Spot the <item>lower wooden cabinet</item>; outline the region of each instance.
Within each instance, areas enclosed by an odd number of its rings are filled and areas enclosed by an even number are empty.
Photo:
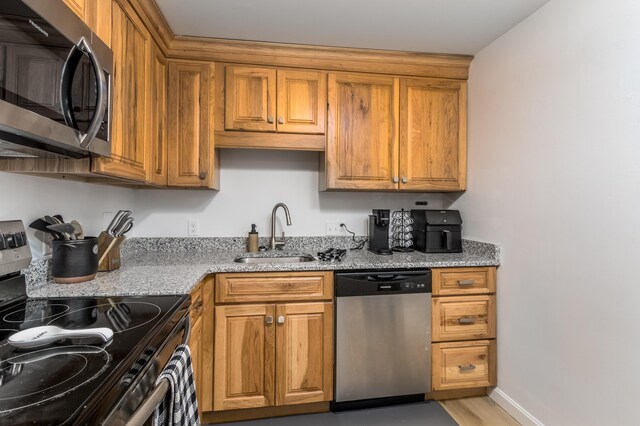
[[[215,306],[215,330],[213,407],[214,411],[288,405],[327,401],[332,400],[333,374],[333,306],[331,302],[311,303],[253,304],[222,306]]]
[[[497,385],[496,374],[496,267],[470,267],[468,268],[438,268],[432,270],[433,297],[432,306],[432,391],[449,391],[484,388]]]
[[[197,285],[191,293],[191,305],[189,314],[190,328],[190,335],[188,344],[191,352],[192,364],[194,375],[194,380],[198,402],[199,411],[210,409],[209,404],[212,387],[211,381],[213,364],[212,360],[213,340],[213,294],[214,276],[210,275]]]
[[[445,390],[486,387],[496,385],[496,349],[494,340],[444,343],[433,344],[433,360],[432,385],[434,390]]]

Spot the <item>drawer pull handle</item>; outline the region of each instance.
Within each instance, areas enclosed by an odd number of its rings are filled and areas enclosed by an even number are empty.
[[[202,300],[198,300],[192,307],[192,311],[197,312],[201,312],[202,310],[203,305],[203,301]]]
[[[281,315],[282,316],[279,316],[277,320],[278,324],[284,324],[285,320],[285,317]]]
[[[470,324],[474,324],[475,322],[475,318],[471,317],[462,317],[458,319],[459,324],[465,325]]]
[[[474,284],[475,282],[475,280],[473,279],[468,279],[466,280],[458,280],[457,282],[459,286],[469,286]]]
[[[466,365],[458,365],[459,370],[462,371],[471,371],[476,369],[476,366],[473,364],[470,364]]]
[[[266,319],[266,324],[273,324],[274,319],[273,316],[267,316]]]

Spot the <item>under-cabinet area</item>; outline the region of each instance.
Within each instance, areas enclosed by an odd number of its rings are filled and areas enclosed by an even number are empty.
[[[192,313],[198,311],[191,338],[199,405],[205,421],[214,422],[328,411],[334,398],[336,370],[336,333],[341,325],[336,321],[334,271],[287,272],[241,272],[210,275],[192,292]],[[430,376],[424,381],[431,384],[421,399],[443,399],[486,394],[487,388],[496,385],[495,316],[496,267],[491,267],[432,268],[431,318],[411,317],[409,322],[431,324],[431,349],[424,354],[429,363]],[[384,386],[388,372],[379,371],[380,378],[372,378],[371,382]],[[383,321],[389,313],[388,308],[379,307],[378,317]],[[402,359],[403,353],[395,353],[396,362]],[[366,327],[376,327],[376,323],[367,323]],[[406,294],[414,299],[420,294]]]

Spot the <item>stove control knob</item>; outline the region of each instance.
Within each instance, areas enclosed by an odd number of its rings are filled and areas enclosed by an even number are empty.
[[[15,234],[5,234],[4,236],[8,247],[11,248],[17,248],[18,246],[15,238]]]
[[[22,247],[26,245],[27,244],[27,240],[25,232],[18,232],[14,234],[14,240],[16,244],[16,247]]]
[[[0,250],[3,250],[8,248],[8,245],[4,234],[0,234]]]

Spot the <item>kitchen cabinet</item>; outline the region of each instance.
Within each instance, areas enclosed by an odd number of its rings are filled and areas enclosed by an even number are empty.
[[[329,105],[326,154],[326,189],[394,190],[398,188],[397,180],[398,172],[398,134],[399,82],[396,77],[362,74],[330,73],[328,79],[328,101]]]
[[[333,373],[333,282],[331,273],[309,272],[305,273],[275,273],[219,274],[216,279],[214,374],[213,410],[217,411],[326,402],[332,399]],[[301,294],[308,294],[313,286],[324,293],[316,298],[324,300],[310,302],[301,300]],[[251,303],[227,305],[222,303],[237,301],[228,296],[233,293],[250,297]],[[275,288],[278,274],[284,283],[275,295],[266,289]],[[294,280],[298,274],[311,280]],[[240,275],[241,281],[234,281],[234,275]],[[255,284],[250,284],[251,274],[255,279]],[[319,285],[308,282],[323,280]],[[260,293],[269,303],[260,300]],[[236,287],[230,291],[224,287]]]
[[[213,105],[214,83],[214,71],[213,64],[193,61],[170,61],[168,69],[169,82],[168,95],[168,186],[211,188],[218,189],[218,169],[216,165],[217,157],[214,150]]]
[[[440,268],[432,269],[433,294],[432,305],[432,387],[434,391],[445,391],[496,386],[496,349],[495,345],[496,329],[496,298],[495,294],[496,284],[496,267],[480,267],[478,268]]]
[[[91,29],[107,46],[111,47],[112,15],[113,0],[89,0],[91,1],[86,1],[84,9],[84,21]],[[76,0],[68,0],[72,2]]]
[[[112,158],[96,158],[92,163],[92,172],[145,183],[147,179],[150,131],[150,123],[149,116],[151,95],[149,67],[152,43],[150,35],[136,14],[128,8],[123,8],[114,1],[112,12],[112,33],[113,67],[112,86],[113,98],[112,121]]]
[[[307,150],[324,150],[325,145],[326,99],[326,72],[312,70],[300,70],[220,64],[216,72],[225,75],[225,85],[217,90],[217,120],[216,139],[219,147]]]
[[[414,78],[400,78],[400,140],[399,151],[400,171],[400,190],[447,191],[458,191],[466,189],[466,82],[436,79]]]
[[[150,67],[151,89],[151,102],[150,106],[151,110],[151,136],[147,147],[150,164],[148,167],[149,175],[149,182],[156,185],[163,186],[167,185],[168,178],[167,113],[167,97],[168,67],[166,57],[154,43],[152,50]]]
[[[417,191],[455,191],[464,190],[466,186],[466,82],[437,79],[408,78],[357,74],[331,73],[328,81],[329,105],[326,157],[320,184],[321,189],[384,190]]]
[[[207,408],[205,403],[211,394],[211,382],[213,362],[212,354],[213,340],[213,295],[214,277],[208,276],[191,291],[191,305],[189,314],[190,328],[190,336],[188,344],[191,352],[194,380],[199,407],[200,412]]]

